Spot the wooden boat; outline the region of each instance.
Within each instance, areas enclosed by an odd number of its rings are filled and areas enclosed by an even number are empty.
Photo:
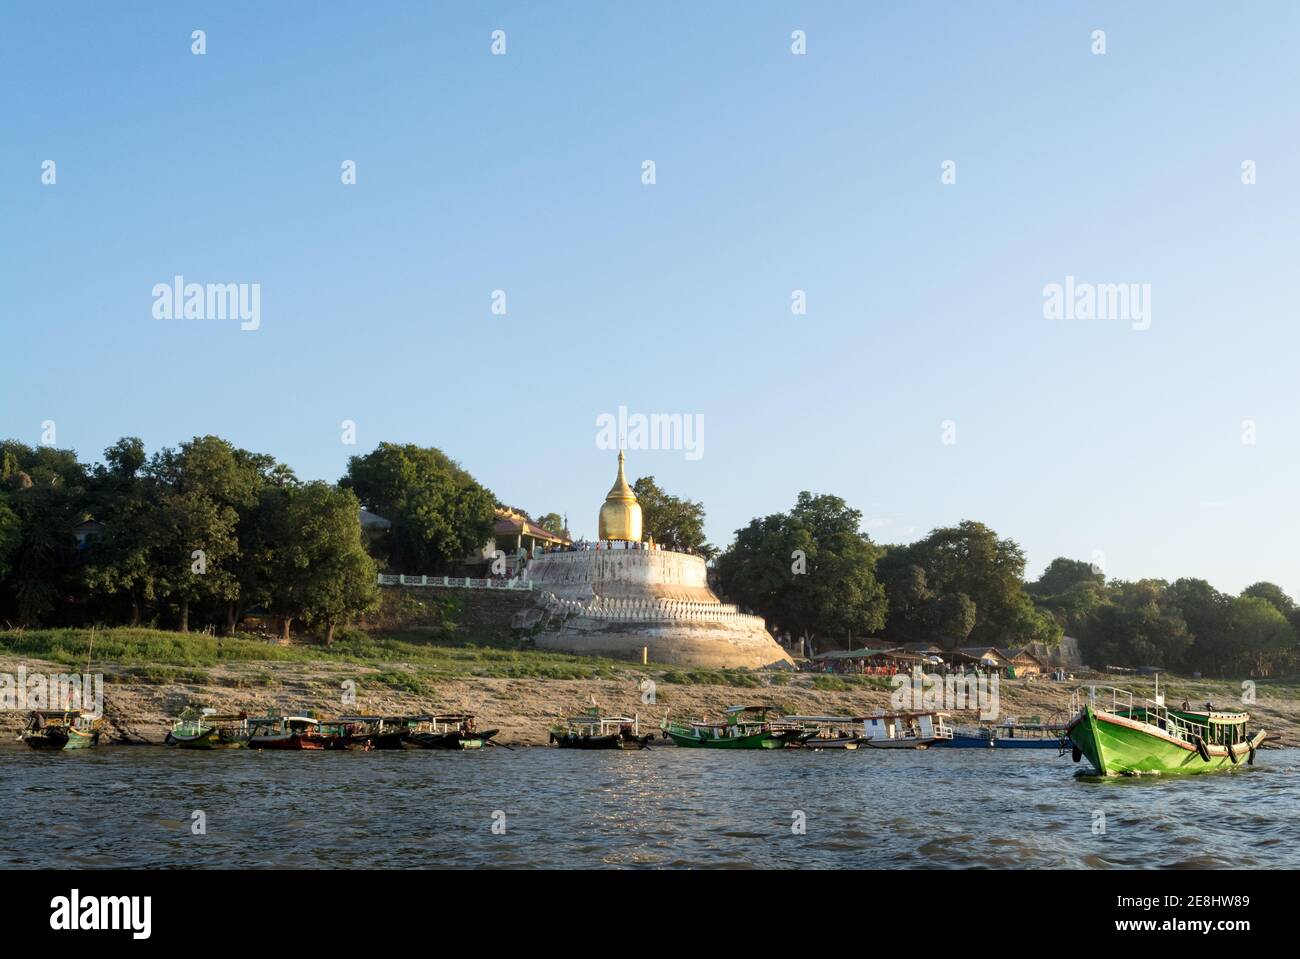
[[[342,728],[342,737],[345,748],[358,747],[364,750],[387,750],[404,748],[415,724],[430,717],[424,716],[350,716],[338,721]]]
[[[189,749],[239,748],[247,744],[249,734],[246,713],[219,715],[213,709],[205,709],[197,713],[184,714],[174,722],[164,741],[165,745]]]
[[[953,737],[953,730],[944,723],[949,714],[936,711],[917,711],[919,712],[881,713],[860,718],[862,732],[859,738],[860,743],[874,749],[889,748],[924,749]]]
[[[785,716],[784,721],[801,727],[810,733],[801,744],[803,748],[856,750],[859,745],[860,731],[858,727],[859,720],[852,717],[814,716]]]
[[[323,750],[329,748],[337,748],[336,741],[340,735],[332,730],[322,730],[320,721],[308,717],[288,716],[284,717],[270,717],[248,721],[250,734],[247,744],[250,749],[305,750]]]
[[[1065,723],[1016,722],[1013,718],[1001,723],[983,725],[973,728],[957,727],[950,739],[942,739],[931,745],[937,747],[958,748],[1053,749],[1059,752],[1069,747]]]
[[[79,710],[71,710],[52,712],[38,710],[29,713],[27,723],[19,738],[33,749],[50,750],[71,750],[97,747],[102,734],[103,719],[89,719]]]
[[[1075,702],[1079,709],[1067,728],[1075,763],[1086,757],[1101,776],[1134,775],[1146,773],[1197,773],[1230,769],[1242,764],[1253,765],[1257,751],[1267,737],[1264,731],[1248,732],[1249,713],[1217,710],[1209,702],[1202,708],[1169,709],[1157,689],[1156,698],[1134,705],[1132,692],[1105,686],[1076,691]]]
[[[639,729],[639,716],[627,717],[616,716],[602,717],[598,708],[593,708],[584,716],[571,718],[553,725],[549,732],[549,742],[560,748],[583,749],[640,749],[648,747],[653,739],[653,734],[641,735]]]
[[[723,722],[692,721],[684,724],[671,722],[666,717],[661,725],[664,737],[672,739],[678,746],[701,748],[753,749],[772,749],[800,743],[810,738],[813,733],[796,724],[779,721],[772,722],[766,718],[772,707],[762,706],[735,706],[725,709]]]
[[[411,744],[420,748],[457,750],[478,749],[491,742],[498,729],[480,730],[476,728],[475,717],[471,714],[445,714],[428,717],[411,731],[410,738]]]

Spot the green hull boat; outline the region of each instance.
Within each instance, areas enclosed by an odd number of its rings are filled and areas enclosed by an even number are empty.
[[[33,749],[54,751],[96,748],[102,735],[103,719],[89,720],[78,710],[70,710],[62,713],[50,713],[35,711],[29,714],[27,724],[19,738]]]
[[[1248,734],[1246,727],[1249,717],[1247,713],[1218,711],[1208,706],[1203,710],[1166,708],[1160,700],[1135,707],[1130,702],[1125,707],[1113,698],[1109,708],[1100,707],[1093,697],[1081,707],[1067,728],[1076,763],[1084,756],[1101,776],[1213,772],[1254,764],[1256,752],[1266,737],[1263,730]]]
[[[814,734],[794,724],[768,722],[767,717],[770,706],[734,706],[725,710],[725,719],[722,723],[694,722],[686,724],[669,722],[666,717],[661,726],[663,735],[683,747],[730,749],[776,749],[798,744]]]
[[[763,731],[747,735],[713,737],[699,734],[698,729],[673,725],[663,730],[678,746],[689,747],[735,749],[770,749],[783,748],[786,743],[770,732]]]

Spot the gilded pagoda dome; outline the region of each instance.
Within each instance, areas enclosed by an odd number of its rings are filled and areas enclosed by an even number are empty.
[[[618,458],[618,472],[616,480],[600,510],[598,527],[600,539],[640,542],[642,533],[642,511],[634,492],[626,480],[624,470],[624,454],[620,450]]]

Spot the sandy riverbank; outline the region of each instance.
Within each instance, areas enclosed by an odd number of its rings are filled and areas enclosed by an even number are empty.
[[[105,715],[113,738],[161,743],[173,717],[189,704],[258,716],[269,711],[310,712],[322,717],[350,714],[404,714],[431,711],[462,711],[477,714],[481,726],[500,728],[500,741],[514,745],[545,745],[548,728],[558,716],[580,713],[595,700],[606,713],[639,714],[642,722],[656,727],[668,712],[677,717],[717,716],[725,707],[741,703],[763,703],[806,714],[852,715],[890,708],[890,690],[856,686],[846,689],[816,689],[817,677],[809,674],[749,674],[759,682],[756,686],[708,685],[665,681],[672,673],[630,669],[607,678],[575,679],[471,676],[442,679],[420,694],[392,687],[390,668],[381,682],[379,669],[324,660],[287,663],[230,663],[206,669],[203,682],[144,682],[123,678],[110,662],[95,667],[111,677],[106,687]],[[1260,684],[1256,703],[1240,707],[1241,683],[1230,681],[1185,680],[1173,677],[1163,680],[1172,702],[1186,696],[1197,705],[1211,699],[1222,708],[1247,708],[1259,724],[1287,744],[1300,744],[1300,697],[1294,687]],[[999,681],[1001,716],[1052,721],[1067,716],[1071,693],[1080,683],[1110,683],[1150,696],[1150,681],[1124,677],[1089,677],[1062,684],[1043,679]],[[65,672],[67,667],[37,659],[0,656],[0,673],[16,674],[20,664],[30,672]],[[24,712],[0,710],[0,733],[10,739],[21,728]],[[356,695],[355,703],[344,703],[343,690],[349,682]],[[646,679],[654,683],[654,702],[644,702]],[[954,714],[957,722],[974,721],[974,712]]]

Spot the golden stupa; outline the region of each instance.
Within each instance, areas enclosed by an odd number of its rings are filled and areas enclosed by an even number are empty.
[[[618,457],[618,472],[616,480],[600,510],[598,527],[600,540],[620,540],[640,543],[642,534],[642,511],[634,492],[626,480],[624,472],[624,453],[620,450]]]

